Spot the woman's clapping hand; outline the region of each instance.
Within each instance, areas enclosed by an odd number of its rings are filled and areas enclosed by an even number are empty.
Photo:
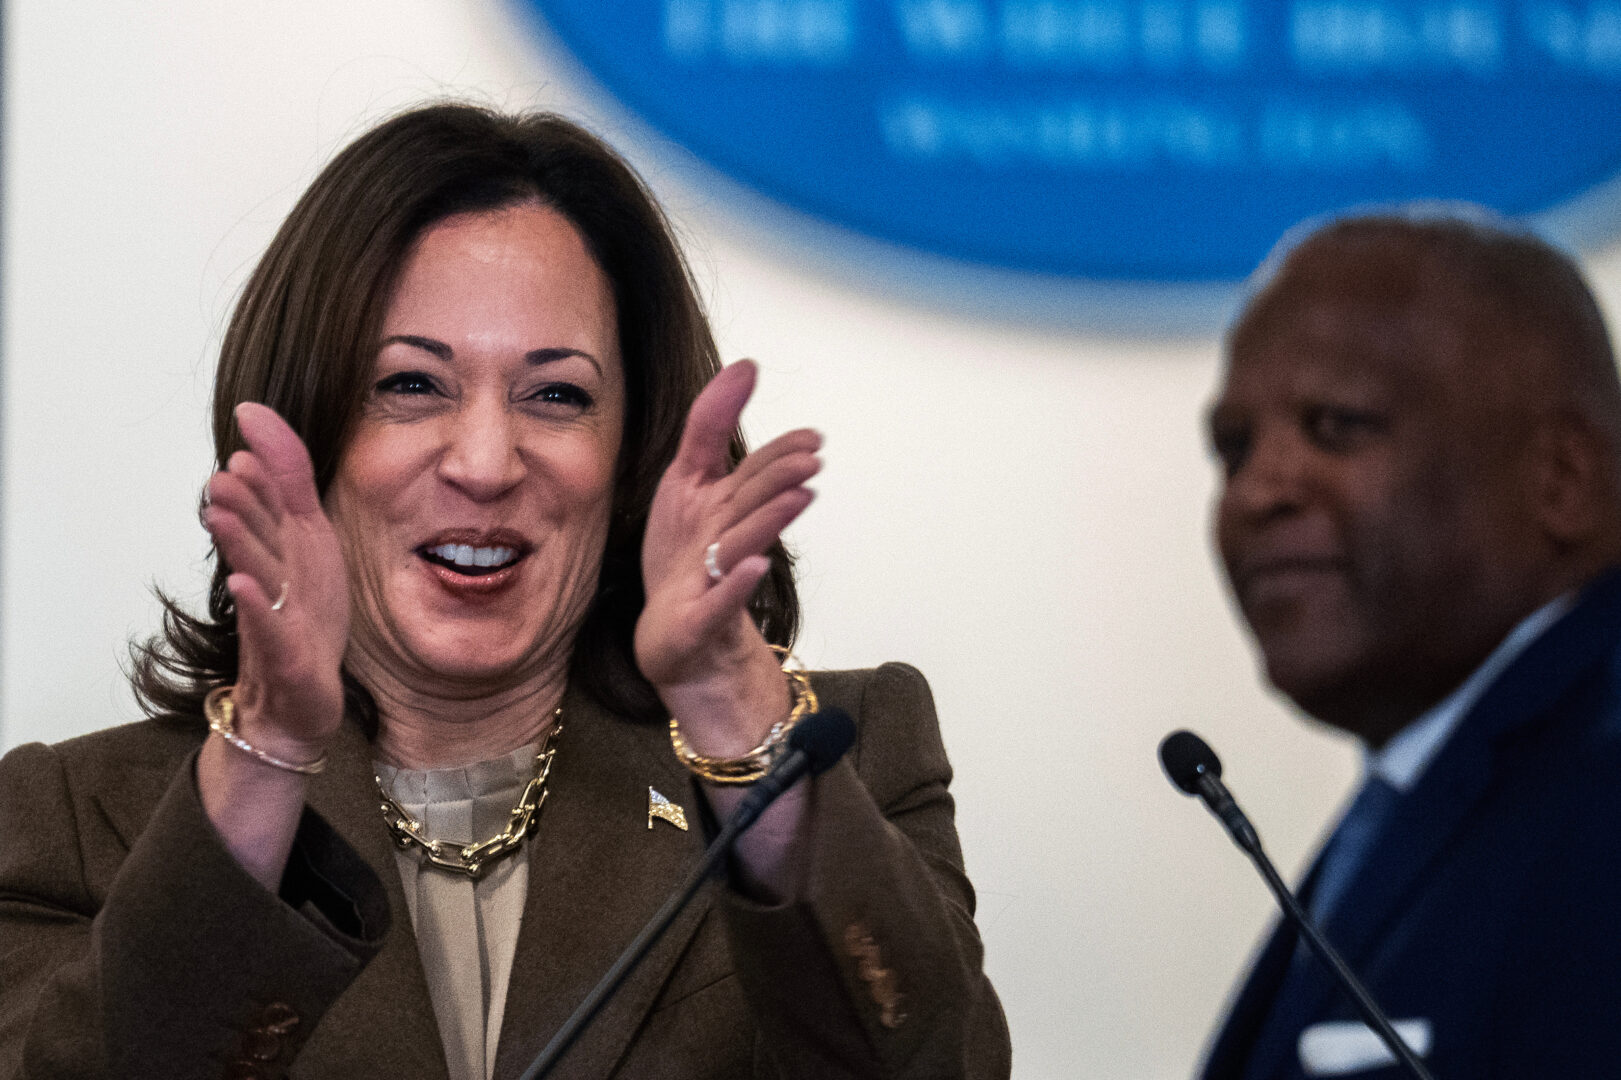
[[[642,554],[646,604],[635,633],[637,662],[698,748],[717,755],[749,748],[787,710],[787,692],[777,663],[747,612],[747,603],[770,566],[766,551],[814,498],[806,483],[819,469],[820,436],[808,428],[791,431],[754,450],[733,471],[728,458],[729,441],[755,385],[757,368],[745,360],[724,368],[705,388],[691,408],[677,454],[665,474],[651,507]],[[720,573],[718,581],[708,572],[711,561]]]
[[[349,604],[343,557],[336,534],[320,504],[308,451],[293,430],[270,407],[244,402],[234,412],[248,449],[233,453],[225,469],[210,478],[203,521],[233,572],[226,582],[235,603],[240,649],[235,701],[240,724],[262,748],[288,760],[307,761],[318,757],[342,721],[343,695],[340,670],[348,636]]]

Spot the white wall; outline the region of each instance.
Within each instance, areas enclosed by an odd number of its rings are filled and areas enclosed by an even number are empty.
[[[873,264],[840,265],[733,211],[734,193],[618,113],[497,3],[383,0],[254,4],[15,1],[6,4],[3,496],[0,541],[0,745],[61,738],[137,717],[119,669],[127,640],[154,627],[153,582],[195,598],[205,585],[194,499],[209,468],[205,413],[212,358],[236,289],[292,200],[334,150],[377,116],[430,96],[454,93],[504,105],[553,107],[586,120],[634,154],[683,226],[727,356],[757,356],[766,374],[748,422],[756,436],[811,422],[828,436],[820,498],[792,538],[804,554],[805,660],[820,667],[910,659],[931,676],[958,774],[959,819],[992,970],[1013,1027],[1017,1077],[1185,1077],[1270,908],[1262,886],[1201,810],[1171,792],[1154,763],[1156,741],[1172,726],[1195,725],[1227,756],[1229,775],[1283,866],[1296,869],[1356,771],[1348,746],[1298,723],[1260,687],[1211,565],[1204,521],[1213,481],[1198,431],[1216,373],[1216,338],[1130,339],[975,316],[960,304],[932,306],[874,280]],[[1590,265],[1612,311],[1621,301],[1621,257],[1612,249]]]

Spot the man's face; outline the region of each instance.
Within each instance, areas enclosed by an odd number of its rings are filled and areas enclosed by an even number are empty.
[[[1479,327],[1488,317],[1456,299],[1435,303],[1433,287],[1413,296],[1355,294],[1342,285],[1291,281],[1287,273],[1262,298],[1232,337],[1226,380],[1210,413],[1210,440],[1225,472],[1214,521],[1215,538],[1236,600],[1256,637],[1271,681],[1308,712],[1378,744],[1452,689],[1535,604],[1531,571],[1541,558],[1524,465],[1524,424],[1508,422],[1499,372],[1514,360]]]

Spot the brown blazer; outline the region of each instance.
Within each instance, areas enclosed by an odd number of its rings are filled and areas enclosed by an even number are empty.
[[[0,1077],[33,1080],[283,1076],[340,1080],[441,1080],[447,1071],[391,848],[374,799],[369,744],[350,726],[333,745],[330,768],[315,780],[280,897],[259,887],[224,849],[202,811],[191,766],[203,733],[197,721],[150,720],[50,746],[30,743],[0,759]],[[1009,1040],[999,1003],[985,976],[947,788],[950,773],[924,678],[905,664],[815,675],[817,694],[856,718],[859,739],[848,758],[814,781],[812,830],[803,897],[765,908],[721,886],[701,892],[559,1065],[554,1077],[1007,1077]],[[686,806],[696,825],[698,796],[660,729],[622,720],[571,694],[544,813],[531,843],[529,883],[494,1075],[516,1078],[699,856],[704,837],[646,818],[649,785]]]

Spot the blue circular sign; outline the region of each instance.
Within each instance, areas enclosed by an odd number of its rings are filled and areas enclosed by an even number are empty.
[[[1085,278],[1195,282],[1233,279],[1249,272],[1288,225],[1333,208],[1411,198],[1466,199],[1517,215],[1547,211],[1621,171],[1621,0],[527,0],[596,77],[655,128],[728,174],[785,203],[882,239],[977,263]]]

